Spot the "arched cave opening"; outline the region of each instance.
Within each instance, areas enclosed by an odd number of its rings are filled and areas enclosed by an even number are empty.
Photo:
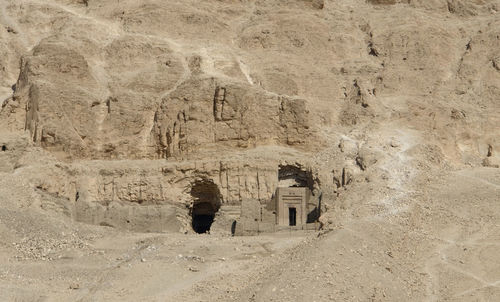
[[[194,201],[191,212],[192,220],[192,227],[195,232],[200,234],[209,232],[217,211],[219,210],[221,202],[221,194],[216,184],[209,180],[204,179],[202,180],[198,180],[193,183],[191,190],[191,195]]]
[[[7,146],[6,145],[2,145],[1,148],[2,151],[7,151]]]
[[[292,165],[280,165],[278,172],[278,187],[306,187],[313,191],[314,182],[313,177],[311,171],[306,170],[302,170],[300,167]]]

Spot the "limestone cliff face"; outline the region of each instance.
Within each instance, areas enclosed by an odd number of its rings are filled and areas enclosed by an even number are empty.
[[[2,104],[0,127],[9,131],[28,131],[36,144],[64,159],[140,159],[200,157],[207,151],[243,150],[261,145],[288,146],[301,150],[316,151],[322,149],[329,129],[338,129],[337,135],[390,119],[401,118],[428,132],[436,116],[441,121],[457,107],[472,106],[473,99],[482,99],[485,106],[496,106],[493,101],[498,87],[497,22],[493,17],[499,6],[499,1],[436,0],[432,1],[360,1],[336,3],[326,1],[255,2],[253,6],[237,3],[201,1],[196,8],[177,3],[152,1],[146,3],[125,1],[120,11],[111,0],[85,6],[71,1],[43,4],[25,0],[21,6],[7,5],[7,13],[23,22],[9,26],[3,44],[17,50],[24,43],[30,51],[19,51],[20,71],[11,71],[16,56],[10,52],[2,62],[6,78],[18,76],[14,94]],[[481,162],[488,144],[500,148],[493,137],[465,141],[467,148],[460,148],[465,131],[459,130],[458,137],[442,145],[454,159]],[[489,25],[474,31],[467,25],[471,18],[483,19]],[[466,117],[473,125],[479,117],[471,107]],[[435,140],[449,136],[449,131],[438,129]],[[477,131],[494,126],[495,118],[491,116],[492,122]],[[435,17],[448,15],[451,20]],[[12,88],[2,84],[5,91]]]
[[[99,219],[109,224],[114,214],[106,212],[112,207],[125,225],[127,207],[140,208],[173,207],[160,215],[185,217],[193,199],[188,190],[197,179],[204,179],[216,185],[224,205],[239,205],[244,199],[269,200],[280,181],[277,175],[280,165],[299,166],[315,175],[314,186],[332,204],[349,186],[374,180],[399,183],[398,178],[410,177],[411,173],[387,173],[396,161],[404,168],[413,157],[424,167],[446,165],[497,166],[500,159],[498,100],[500,88],[499,1],[430,0],[264,1],[131,1],[76,1],[4,0],[5,14],[0,16],[5,31],[0,32],[0,96],[4,97],[0,113],[0,145],[6,147],[0,157],[10,161],[0,165],[1,170],[11,172],[26,165],[31,155],[17,154],[15,150],[34,150],[67,163],[66,178],[53,174],[33,182],[41,191],[62,196],[75,207],[78,201],[88,203],[85,208],[102,214]],[[17,143],[11,137],[24,137]]]
[[[17,129],[29,131],[34,143],[64,158],[112,158],[119,159],[180,157],[206,149],[213,150],[221,147],[246,148],[264,144],[304,145],[309,141],[312,146],[314,130],[310,126],[309,112],[305,100],[271,94],[248,85],[197,74],[177,84],[175,74],[179,75],[180,64],[169,57],[167,48],[126,39],[121,39],[110,44],[115,51],[106,52],[104,67],[89,64],[88,60],[76,51],[56,42],[46,41],[37,46],[31,55],[23,58],[21,73],[14,98],[19,105],[13,111],[11,119]],[[128,53],[130,48],[144,56],[155,57],[155,62],[144,66]],[[112,75],[104,83],[99,79],[103,72]],[[146,62],[148,57],[143,57],[141,61]]]
[[[313,132],[309,125],[308,111],[303,100],[277,96],[257,90],[247,85],[220,82],[213,78],[195,78],[184,83],[167,97],[163,99],[158,109],[155,113],[154,127],[152,135],[156,139],[153,143],[157,148],[159,158],[177,157],[205,150],[221,148],[244,148],[267,144],[276,145],[304,145],[309,142],[313,146]]]
[[[211,160],[175,163],[169,163],[160,160],[148,161],[139,161],[132,163],[126,167],[119,161],[112,165],[107,167],[100,162],[87,162],[86,167],[60,166],[53,169],[53,176],[60,174],[56,179],[33,176],[33,181],[39,188],[52,194],[56,194],[74,202],[84,200],[97,202],[103,205],[108,205],[112,202],[141,205],[162,205],[169,204],[190,207],[190,190],[194,183],[202,179],[208,180],[218,186],[222,205],[240,205],[242,200],[252,199],[264,203],[269,201],[279,184],[278,172],[283,163],[281,160],[262,160],[243,161],[237,160]],[[321,181],[317,176],[317,172],[311,171],[305,166],[295,163],[296,170],[311,173],[310,189],[317,188]]]
[[[151,156],[147,149],[155,150],[147,144],[147,136],[155,106],[155,98],[164,90],[173,87],[176,81],[174,70],[179,68],[169,54],[169,49],[164,45],[153,44],[124,37],[113,42],[104,53],[99,54],[103,62],[94,57],[84,56],[78,50],[53,38],[44,40],[27,56],[22,59],[21,72],[13,99],[18,104],[16,109],[12,110],[12,123],[18,122],[14,128],[30,131],[33,142],[65,158],[91,158],[144,157]],[[131,54],[132,50],[136,53],[141,53],[140,58]],[[171,62],[166,67],[165,62]]]
[[[45,178],[33,174],[30,181],[35,185],[37,192],[55,197],[61,200],[60,207],[77,221],[145,231],[189,230],[190,212],[192,210],[194,198],[192,188],[206,182],[214,184],[220,193],[219,202],[222,208],[241,205],[243,201],[252,200],[264,205],[270,202],[279,184],[279,170],[284,161],[269,159],[263,160],[253,159],[248,161],[242,160],[210,160],[174,163],[170,163],[160,160],[131,162],[127,165],[120,161],[107,165],[100,161],[86,162],[85,166],[61,165],[46,168]],[[294,162],[294,173],[310,173],[310,186],[317,191],[321,182],[317,173]],[[323,182],[330,181],[323,178]]]

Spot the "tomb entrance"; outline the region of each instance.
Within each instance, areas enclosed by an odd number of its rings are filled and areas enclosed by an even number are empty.
[[[217,186],[212,181],[203,179],[204,180],[198,180],[193,183],[191,190],[191,195],[193,198],[193,205],[191,210],[192,224],[193,230],[197,233],[205,233],[209,232],[215,217],[215,215],[219,209],[221,204],[221,195]]]

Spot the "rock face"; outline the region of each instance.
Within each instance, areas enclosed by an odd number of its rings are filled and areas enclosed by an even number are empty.
[[[35,47],[32,54],[23,58],[21,64],[21,73],[12,100],[7,104],[12,110],[6,114],[12,129],[29,131],[34,143],[57,154],[62,158],[109,158],[120,159],[180,157],[206,149],[216,149],[221,147],[246,148],[264,144],[303,145],[315,145],[305,100],[272,94],[243,83],[236,83],[204,75],[194,75],[180,82],[182,64],[173,57],[167,46],[137,41],[132,38],[123,38],[111,42],[105,53],[103,67],[89,65],[89,61],[83,55],[55,41],[43,41]],[[104,86],[100,78],[104,75],[120,75],[105,78]],[[120,61],[128,61],[125,65]]]
[[[47,177],[33,176],[32,181],[40,193],[56,196],[61,199],[66,212],[76,220],[89,223],[139,231],[190,231],[190,214],[197,199],[204,199],[206,194],[196,195],[192,190],[201,183],[211,182],[217,190],[217,201],[222,209],[240,205],[246,201],[254,201],[264,205],[271,201],[277,187],[282,184],[283,177],[276,177],[293,168],[293,174],[288,173],[286,178],[291,180],[306,181],[305,185],[317,191],[319,180],[311,171],[307,172],[302,166],[282,165],[279,160],[271,158],[261,159],[250,157],[246,160],[211,160],[170,163],[160,160],[128,162],[127,164],[119,161],[107,166],[101,162],[87,162],[82,166],[59,166]],[[227,233],[230,229],[228,225],[220,225]],[[306,180],[303,175],[308,175]]]
[[[124,37],[113,41],[101,55],[106,62],[92,62],[74,49],[54,38],[48,38],[40,42],[34,49],[31,55],[24,57],[21,63],[21,74],[16,85],[16,91],[13,97],[19,112],[15,117],[17,124],[12,126],[30,132],[34,143],[54,152],[65,158],[96,158],[139,157],[148,155],[148,151],[155,148],[139,141],[148,141],[146,128],[151,121],[155,105],[155,100],[162,91],[170,89],[175,85],[181,69],[180,63],[175,63],[166,44],[149,43]],[[99,46],[90,44],[90,53],[97,52]],[[23,115],[25,110],[25,123],[19,115]],[[119,63],[126,60],[125,64]],[[168,67],[165,62],[170,62]],[[117,75],[108,77],[109,74]]]
[[[162,99],[159,109],[155,112],[153,138],[155,138],[154,144],[159,158],[180,157],[206,149],[229,148],[246,148],[264,144],[303,145],[309,142],[312,146],[314,141],[313,132],[310,128],[308,114],[304,100],[278,96],[259,91],[245,85],[217,83],[215,78],[196,78],[183,83],[167,97]]]
[[[65,211],[77,220],[137,230],[188,230],[195,198],[188,193],[199,179],[213,183],[220,192],[221,211],[229,211],[227,207],[269,202],[280,182],[309,187],[316,198],[322,193],[325,207],[336,208],[336,201],[354,183],[380,182],[382,187],[414,177],[401,169],[415,158],[423,168],[445,165],[497,166],[500,125],[498,98],[500,91],[499,1],[421,0],[313,1],[308,0],[235,2],[231,1],[119,1],[63,1],[7,0],[1,5],[6,13],[0,17],[5,30],[0,31],[0,93],[2,103],[0,119],[0,158],[6,159],[0,168],[5,174],[35,164],[37,155],[48,166],[65,164],[50,176],[30,177],[36,193],[57,196],[67,201]],[[304,182],[303,171],[308,171],[308,180]],[[289,171],[293,178],[282,179]],[[157,222],[147,225],[151,217]]]

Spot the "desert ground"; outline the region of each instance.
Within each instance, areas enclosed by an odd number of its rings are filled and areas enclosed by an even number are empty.
[[[500,1],[496,0],[289,0],[204,0],[200,1],[150,0],[0,0],[0,301],[496,301],[500,300],[500,41]],[[243,208],[252,205],[261,210],[274,199],[277,186],[306,183],[321,213],[314,230],[283,229],[235,236],[229,226],[243,217]],[[193,226],[195,206],[208,195],[218,205],[210,231],[198,234]]]

